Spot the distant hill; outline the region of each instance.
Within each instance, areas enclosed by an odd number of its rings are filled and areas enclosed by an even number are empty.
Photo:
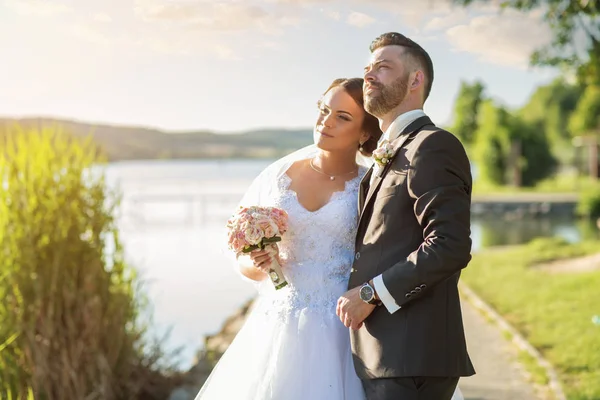
[[[246,158],[273,158],[281,156],[312,143],[312,130],[308,129],[291,130],[287,129],[268,129],[226,134],[218,134],[204,131],[177,133],[169,133],[155,129],[138,127],[95,124],[66,120],[43,118],[32,118],[18,119],[0,118],[0,134],[16,124],[25,128],[34,127],[58,126],[75,137],[85,138],[91,135],[96,143],[102,148],[110,161],[142,159]]]

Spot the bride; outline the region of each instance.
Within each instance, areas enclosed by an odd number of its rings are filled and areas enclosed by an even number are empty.
[[[362,78],[336,79],[325,92],[318,104],[319,112],[314,131],[314,144],[281,159],[270,165],[256,178],[240,203],[245,206],[257,205],[283,208],[289,214],[289,229],[277,246],[238,257],[239,270],[243,277],[255,284],[259,294],[244,325],[207,380],[195,400],[365,400],[365,394],[361,382],[354,371],[348,330],[336,315],[337,300],[346,290],[354,253],[354,243],[357,226],[357,203],[359,183],[367,169],[365,157],[370,155],[382,134],[377,119],[364,111],[363,105]],[[277,258],[289,285],[277,291],[266,275],[271,258]],[[463,399],[458,388],[452,400]]]

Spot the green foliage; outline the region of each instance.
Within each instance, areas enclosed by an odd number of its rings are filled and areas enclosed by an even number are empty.
[[[551,239],[538,239],[533,243],[506,250],[499,250],[477,253],[460,277],[512,324],[556,368],[568,399],[589,400],[600,398],[600,328],[592,323],[592,316],[597,315],[600,302],[600,271],[551,273],[536,267],[539,262],[563,259],[567,261],[570,257],[597,253],[600,248],[600,242],[594,241],[571,244]]]
[[[581,192],[577,206],[576,212],[580,216],[591,218],[600,218],[600,184],[596,183],[598,184],[588,186]]]
[[[479,80],[471,84],[463,81],[461,84],[454,106],[454,123],[451,129],[461,140],[466,146],[470,145],[474,142],[475,136],[478,126],[478,116],[479,108],[484,98],[484,85]]]
[[[581,83],[588,85],[593,85],[600,86],[600,41],[596,40],[593,40],[588,53],[588,58],[587,62],[581,63],[577,69],[577,73],[578,79]]]
[[[588,134],[592,132],[600,137],[600,86],[591,85],[587,86],[578,104],[569,121],[569,128],[574,134],[581,135]]]
[[[141,314],[146,308],[146,300],[139,288],[139,280],[134,269],[127,265],[114,217],[118,203],[118,197],[108,189],[98,164],[97,150],[90,141],[78,142],[52,129],[15,132],[0,142],[0,299],[0,399],[11,393],[17,398],[25,398],[30,387],[38,399],[135,399],[154,374],[160,348],[149,351],[145,333],[147,328]]]
[[[477,166],[477,178],[493,184],[502,185],[506,183],[505,174],[507,167],[507,155],[510,151],[510,139],[511,135],[509,121],[510,115],[505,109],[497,107],[492,100],[487,100],[482,103],[479,113],[478,129],[475,134],[476,139],[473,150],[473,158]]]
[[[512,139],[520,142],[521,152],[519,163],[521,170],[521,185],[530,187],[534,185],[550,175],[555,169],[557,165],[557,161],[551,151],[551,147],[544,130],[539,128],[534,124],[527,123],[517,116],[512,117],[512,128],[511,126]]]
[[[583,91],[580,86],[568,84],[559,78],[548,85],[538,87],[529,100],[529,102],[520,110],[519,114],[526,122],[539,125],[540,129],[544,130],[549,139],[554,143],[562,145],[572,136],[567,128],[568,122],[570,116],[576,108]]]
[[[487,100],[482,104],[479,114],[479,127],[475,134],[476,138],[473,157],[478,169],[477,179],[481,179],[485,183],[493,185],[505,185],[511,182],[511,174],[519,167],[521,184],[527,186],[532,186],[552,173],[557,163],[556,159],[552,156],[549,144],[544,131],[512,114],[504,108],[496,106],[492,100]],[[520,154],[513,153],[514,147],[517,143],[520,149]]]

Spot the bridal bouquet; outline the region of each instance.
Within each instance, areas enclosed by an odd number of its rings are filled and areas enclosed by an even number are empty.
[[[288,215],[284,210],[274,207],[270,207],[250,206],[252,207],[242,207],[227,221],[228,235],[228,247],[237,254],[240,253],[248,253],[256,249],[263,249],[268,245],[280,241],[282,236],[287,230]],[[284,277],[279,264],[277,260],[273,260],[270,266],[269,272],[269,276],[277,291],[288,284]]]

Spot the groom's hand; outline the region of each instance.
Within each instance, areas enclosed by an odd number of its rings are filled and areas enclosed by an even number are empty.
[[[354,330],[360,329],[365,319],[372,313],[376,306],[364,302],[359,296],[360,287],[355,288],[350,290],[343,295],[338,299],[336,311],[337,315],[345,326]]]

